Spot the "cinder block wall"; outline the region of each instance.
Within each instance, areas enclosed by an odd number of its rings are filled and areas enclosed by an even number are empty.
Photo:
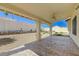
[[[4,31],[15,30],[19,30],[18,24],[14,21],[8,20],[7,20],[4,18],[0,18],[0,31]]]

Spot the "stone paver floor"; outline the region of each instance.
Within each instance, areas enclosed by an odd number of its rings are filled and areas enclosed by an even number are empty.
[[[28,49],[32,50],[32,51],[41,56],[79,56],[79,49],[70,37],[60,36],[51,36],[53,37],[48,37],[43,39],[39,41],[32,42],[28,44],[25,44],[24,47],[10,51],[2,53],[0,55],[6,55],[6,56],[14,54],[25,50]]]
[[[73,56],[71,55],[76,56],[74,55],[78,56],[77,55],[79,56],[79,49],[70,37],[57,36],[54,36],[46,38],[39,43],[41,44],[39,50],[40,48],[40,54],[43,55],[55,55],[60,56],[58,55],[65,56]],[[44,54],[44,52],[45,52],[45,53]]]

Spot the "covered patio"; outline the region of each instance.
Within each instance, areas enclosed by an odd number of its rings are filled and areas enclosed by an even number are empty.
[[[44,23],[48,24],[50,28],[50,37],[52,34],[52,25],[51,27],[52,23],[53,23],[57,21],[65,19],[66,20],[72,17],[73,14],[75,10],[77,4],[63,4],[65,3],[61,4],[60,3],[58,4],[47,4],[49,3],[45,4],[32,4],[28,3],[30,4],[0,4],[0,10],[7,12],[12,13],[16,15],[31,19],[31,20],[35,20],[36,21],[37,29],[37,39],[40,40],[41,39],[40,30],[41,24]]]
[[[55,21],[59,21],[65,19],[67,21],[73,17],[74,13],[76,10],[78,6],[78,4],[65,3],[59,4],[61,3],[54,3],[56,4],[52,3],[54,4],[50,3],[44,3],[46,4],[42,3],[38,3],[40,4],[34,3],[36,4],[30,3],[25,4],[19,3],[20,4],[16,3],[12,3],[14,4],[0,4],[0,10],[6,12],[7,12],[23,17],[33,20],[37,21],[36,22],[37,29],[36,30],[36,36],[37,38],[35,39],[38,39],[37,42],[29,43],[31,44],[26,44],[25,47],[21,48],[20,50],[16,50],[0,54],[3,55],[10,55],[15,53],[16,52],[17,52],[27,49],[27,48],[32,50],[38,54],[39,55],[79,55],[79,49],[72,39],[70,37],[52,36],[52,23],[57,22]],[[48,24],[50,28],[50,33],[49,31],[50,36],[45,38],[42,40],[41,35],[41,31],[40,33],[41,28],[41,24],[42,24],[44,23]],[[68,27],[70,34],[71,32],[71,26],[68,21]],[[27,47],[29,46],[30,48]]]

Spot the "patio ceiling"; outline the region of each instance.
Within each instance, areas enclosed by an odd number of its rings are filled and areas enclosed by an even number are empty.
[[[12,12],[16,12],[16,14],[29,18],[35,20],[44,21],[48,23],[50,23],[64,19],[68,19],[67,18],[72,16],[73,14],[74,9],[75,11],[75,5],[77,4],[71,3],[14,3],[10,4],[0,4],[4,7],[6,7],[1,9],[5,9],[8,10]]]

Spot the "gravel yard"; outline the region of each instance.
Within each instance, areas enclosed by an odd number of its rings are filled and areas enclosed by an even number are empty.
[[[37,40],[36,37],[36,33],[23,33],[25,34],[21,34],[9,35],[1,35],[0,38],[0,53],[3,52],[9,51],[9,50],[17,47],[22,45],[30,43]]]

